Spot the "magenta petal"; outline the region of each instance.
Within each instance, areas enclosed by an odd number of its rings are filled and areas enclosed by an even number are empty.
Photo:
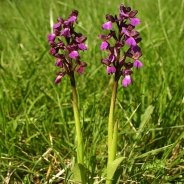
[[[136,46],[136,42],[134,38],[133,37],[129,37],[125,42],[127,42],[125,43],[131,47],[132,46]]]
[[[129,36],[130,34],[130,33],[126,28],[122,27],[122,31],[125,35]]]
[[[78,18],[76,16],[72,16],[66,21],[69,22],[73,22]]]
[[[72,51],[69,55],[70,58],[74,58],[80,55],[79,54],[77,51]]]
[[[55,80],[54,83],[57,84],[60,82],[63,76],[59,75],[58,75]]]
[[[83,74],[84,72],[84,71],[83,67],[79,67],[76,72]]]
[[[107,71],[106,69],[107,74],[111,74],[116,72],[116,68],[113,66],[107,66]]]
[[[59,31],[61,30],[61,23],[60,22],[56,24],[53,26],[53,29],[55,29]]]
[[[109,45],[108,42],[104,41],[104,43],[103,41],[100,47],[100,50],[106,50],[107,49]]]
[[[81,50],[87,50],[87,48],[85,44],[81,43],[79,45],[78,43],[78,48]]]
[[[129,86],[128,85],[132,83],[132,81],[130,75],[126,75],[122,81],[122,85],[125,87]]]
[[[58,51],[54,48],[51,48],[49,52],[50,52],[50,54],[54,56],[57,52]]]
[[[143,63],[141,61],[137,60],[135,60],[133,64],[134,67],[138,69],[139,68],[143,67]]]
[[[141,23],[140,19],[136,18],[132,18],[130,22],[131,25],[135,26]]]
[[[53,41],[52,42],[55,40],[56,36],[55,34],[48,34],[47,36],[49,41]]]
[[[65,28],[60,34],[60,36],[70,37],[69,38],[71,37],[70,30],[69,28]]]
[[[129,16],[129,15],[123,12],[120,12],[120,17],[122,18],[123,17],[128,18]]]
[[[107,22],[102,25],[102,29],[112,30],[111,29],[113,28],[112,23],[110,20],[109,22]]]
[[[73,22],[78,19],[77,18],[76,16],[71,16],[68,20],[64,21],[64,24],[67,25],[71,22]]]
[[[63,68],[63,64],[61,59],[60,58],[58,59],[57,60],[55,65],[61,68]]]

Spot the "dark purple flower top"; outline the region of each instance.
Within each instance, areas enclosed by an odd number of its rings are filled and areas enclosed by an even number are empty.
[[[99,34],[98,37],[103,41],[100,46],[100,50],[107,50],[109,53],[107,59],[102,59],[101,62],[105,65],[107,66],[107,71],[106,69],[107,74],[111,74],[115,73],[115,77],[120,78],[120,76],[123,76],[122,85],[125,87],[132,83],[131,75],[133,74],[132,67],[136,68],[137,69],[143,67],[143,66],[142,62],[138,59],[142,56],[141,48],[137,45],[141,40],[140,35],[139,37],[139,32],[135,30],[135,27],[141,23],[140,19],[139,19],[135,17],[138,12],[137,10],[133,10],[132,11],[130,7],[127,7],[122,4],[121,3],[119,10],[119,17],[110,15],[108,13],[106,16],[107,22],[102,25],[102,29],[105,29],[110,31],[109,35]],[[112,38],[114,39],[114,45],[110,45],[108,41],[108,40]],[[113,24],[117,25],[118,31],[117,33],[113,28]],[[123,54],[120,54],[120,53],[125,45],[127,45],[128,49],[124,49]],[[127,57],[128,58],[133,59],[133,62],[126,62]]]
[[[53,29],[53,33],[47,35],[48,41],[51,48],[50,49],[50,54],[56,58],[56,61],[55,66],[59,67],[62,71],[57,72],[57,76],[55,80],[55,83],[59,83],[63,77],[67,74],[67,75],[71,76],[74,71],[78,72],[79,73],[84,73],[84,69],[87,65],[86,63],[81,61],[80,59],[80,55],[79,50],[83,51],[87,50],[87,46],[83,43],[88,39],[80,33],[75,32],[74,27],[74,23],[77,22],[78,11],[74,9],[67,20],[65,20],[60,17],[57,18],[58,23],[54,24]]]

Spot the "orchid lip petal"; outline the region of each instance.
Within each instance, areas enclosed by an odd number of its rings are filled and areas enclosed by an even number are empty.
[[[55,64],[57,66],[61,68],[63,68],[63,64],[61,59],[60,58],[58,59],[57,60]]]
[[[70,58],[74,58],[80,55],[79,54],[77,51],[72,51],[69,55]]]
[[[133,64],[134,67],[138,69],[139,68],[143,67],[143,63],[141,61],[137,60],[135,60]]]
[[[134,38],[133,37],[129,37],[125,42],[127,42],[125,43],[131,47],[134,46],[136,46],[136,42]]]
[[[87,48],[85,44],[81,43],[79,45],[78,43],[78,48],[81,50],[87,50]]]
[[[131,25],[134,26],[135,26],[141,23],[140,19],[136,18],[132,18],[130,22]]]
[[[83,74],[84,72],[84,71],[83,67],[79,67],[76,72]]]
[[[109,45],[108,42],[104,41],[104,43],[103,41],[100,47],[100,50],[106,50],[107,49]]]
[[[65,26],[66,25],[69,25],[70,21],[71,23],[77,20],[77,17],[75,16],[71,16],[68,20],[64,21]]]
[[[132,81],[130,75],[125,75],[124,79],[122,80],[122,84],[125,88],[126,87],[130,84],[132,83]]]
[[[113,66],[107,66],[107,71],[106,69],[107,74],[112,74],[116,72],[116,68]]]
[[[109,22],[107,22],[102,25],[102,29],[112,30],[111,29],[113,28],[112,23],[110,20]]]
[[[58,51],[54,48],[51,48],[49,52],[50,52],[50,54],[54,56],[57,52]]]
[[[53,41],[52,42],[55,40],[56,36],[55,34],[48,34],[47,36],[49,41]]]
[[[76,16],[72,16],[66,21],[73,22],[78,18]]]
[[[70,38],[71,36],[70,29],[69,28],[65,28],[60,34],[60,36],[64,36]]]
[[[63,76],[59,75],[58,75],[55,80],[54,83],[57,84],[60,82]]]
[[[53,29],[55,29],[59,31],[61,30],[61,23],[60,22],[56,24],[54,24]]]

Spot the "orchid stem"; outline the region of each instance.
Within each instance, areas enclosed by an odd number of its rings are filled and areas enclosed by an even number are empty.
[[[117,138],[118,130],[117,132],[118,122],[114,123],[114,114],[115,106],[117,91],[119,77],[116,72],[113,85],[112,92],[111,102],[109,114],[108,131],[108,160],[107,167],[115,160],[117,147]],[[112,182],[113,181],[109,180],[109,176],[107,174],[107,177],[106,184],[111,184]]]
[[[109,114],[108,130],[108,165],[115,159],[115,155],[117,154],[113,153],[115,151],[116,153],[116,150],[113,150],[112,147],[112,143],[114,135],[113,136],[114,128],[114,116],[115,104],[117,91],[118,81],[119,78],[115,76],[115,79],[113,85],[112,93],[111,102]]]
[[[70,79],[71,83],[73,99],[72,103],[73,107],[75,123],[76,130],[77,142],[77,159],[78,163],[84,164],[84,148],[82,136],[81,126],[79,114],[78,103],[76,87],[75,82],[74,73],[72,73],[72,75]]]

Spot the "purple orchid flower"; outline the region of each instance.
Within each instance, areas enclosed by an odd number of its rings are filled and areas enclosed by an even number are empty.
[[[126,87],[130,84],[132,83],[131,76],[129,75],[125,75],[124,79],[122,80],[122,84],[125,88]]]
[[[59,67],[62,71],[58,72],[55,80],[54,83],[58,84],[61,80],[66,74],[71,77],[73,76],[73,72],[75,71],[82,74],[84,73],[84,69],[87,65],[86,63],[81,61],[80,58],[80,50],[84,51],[87,50],[87,46],[83,43],[87,40],[87,37],[83,36],[81,33],[77,33],[74,29],[74,23],[78,23],[77,22],[78,11],[74,9],[67,20],[65,20],[60,17],[57,18],[58,23],[54,24],[53,29],[53,33],[47,35],[48,41],[50,46],[51,46],[50,50],[50,54],[56,58],[57,58],[55,65],[55,66]],[[59,41],[56,41],[56,37],[57,39]]]
[[[106,70],[107,74],[115,74],[115,78],[119,80],[120,77],[123,76],[122,84],[125,88],[126,87],[131,84],[132,84],[132,79],[131,75],[133,74],[132,68],[135,67],[134,68],[138,69],[143,67],[143,63],[138,59],[142,56],[142,52],[141,49],[138,45],[138,44],[141,40],[140,34],[139,32],[135,30],[136,26],[140,24],[141,20],[136,17],[134,16],[136,16],[138,12],[137,10],[133,10],[132,11],[130,7],[127,7],[122,4],[119,9],[119,17],[107,14],[106,17],[107,22],[103,24],[102,25],[102,29],[105,29],[110,31],[110,33],[106,35],[104,34],[99,34],[98,36],[102,41],[101,45],[100,46],[100,50],[106,50],[110,53],[107,58],[103,58],[101,61],[103,64],[107,66]],[[114,45],[110,45],[108,40],[113,38],[115,42],[115,44]],[[118,32],[114,30],[113,29],[113,24],[114,22],[117,27]],[[132,59],[132,62],[128,61],[127,63],[126,59],[128,58]],[[129,47],[126,49],[127,47],[123,50],[125,44]],[[121,53],[122,50],[122,55]]]
[[[109,22],[107,22],[102,25],[102,29],[112,30],[111,29],[113,28],[112,23],[110,20]]]
[[[100,50],[105,50],[109,47],[109,43],[106,41],[102,42],[102,43],[100,47]]]
[[[116,68],[113,66],[107,66],[107,72],[106,70],[107,74],[112,74],[116,72]]]

